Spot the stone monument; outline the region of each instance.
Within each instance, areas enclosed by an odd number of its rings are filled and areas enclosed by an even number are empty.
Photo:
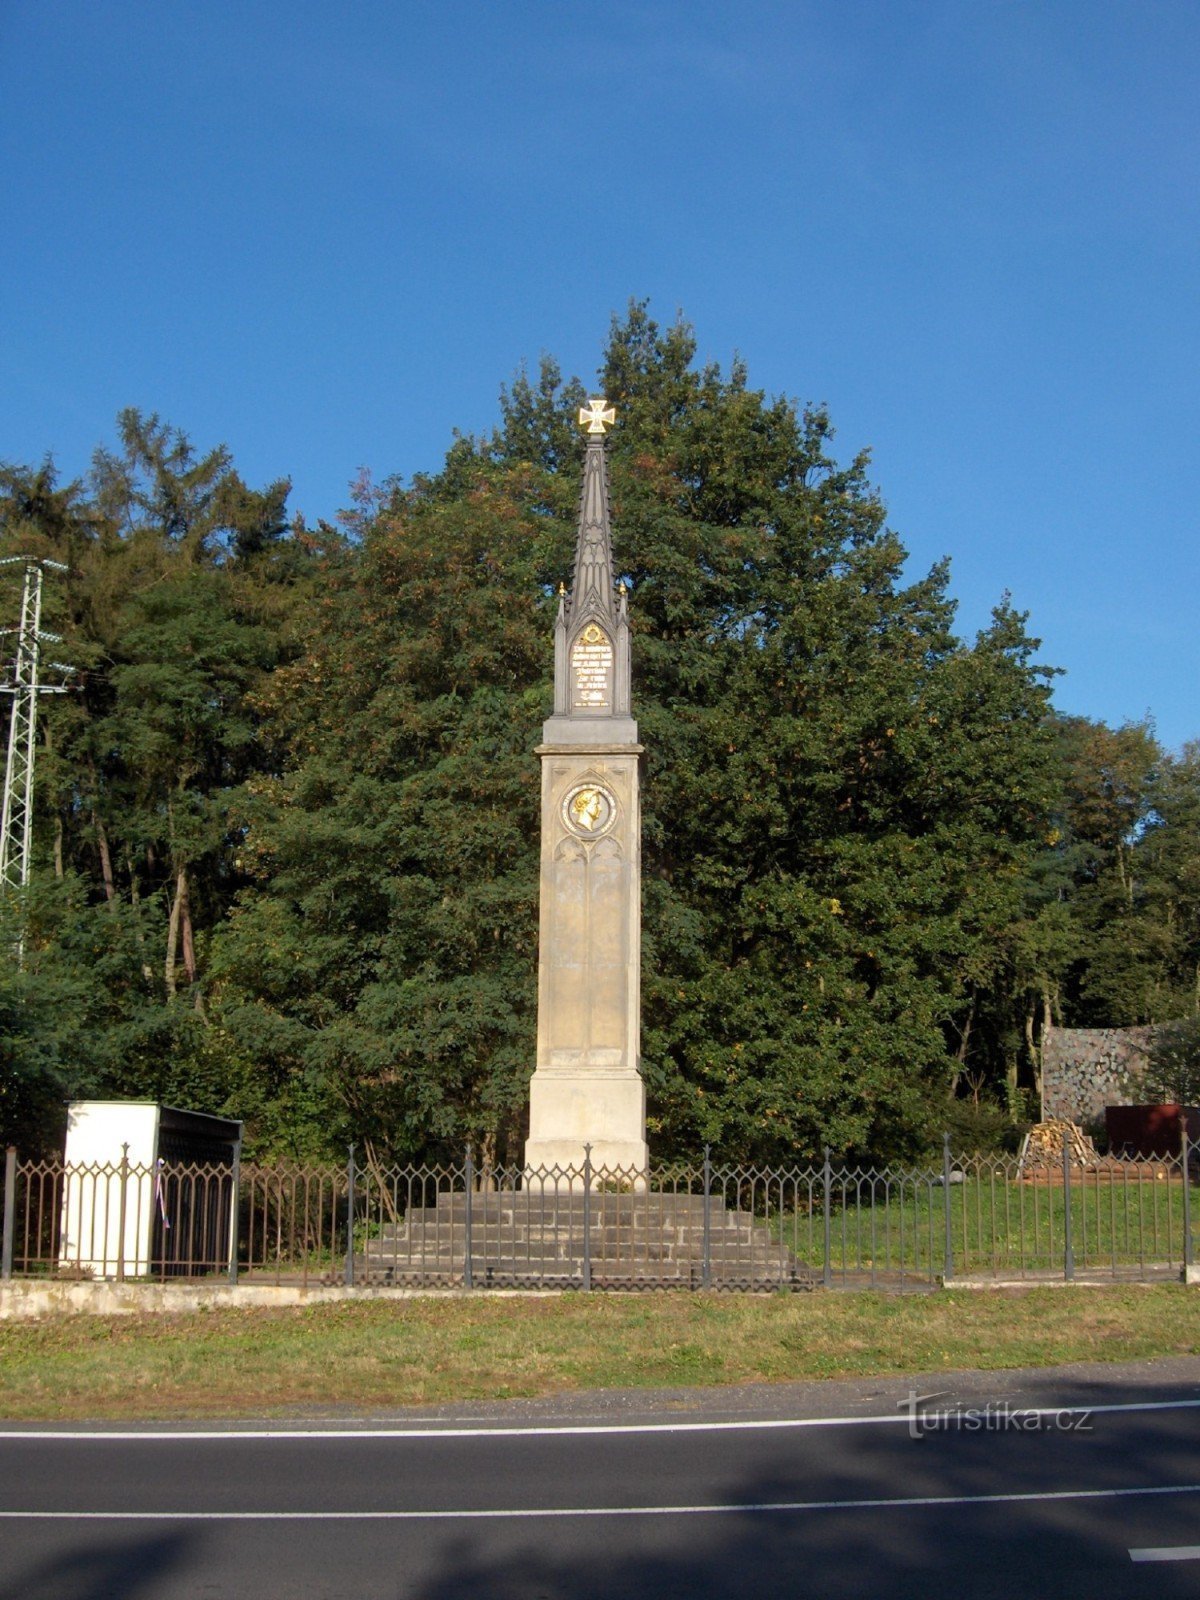
[[[605,433],[616,412],[599,398],[578,413],[587,436],[573,581],[560,595],[555,631],[555,711],[543,726],[542,767],[538,1021],[536,1070],[531,1081],[530,1132],[524,1155],[527,1168],[582,1167],[587,1144],[593,1166],[643,1172],[647,1165],[644,1088],[640,1072],[640,835],[638,730],[631,713],[629,627],[624,586],[614,586]]]
[[[482,1175],[468,1166],[463,1187],[446,1186],[370,1237],[362,1267],[373,1282],[535,1287],[812,1288],[816,1280],[754,1211],[727,1204],[725,1189],[652,1188],[647,1156],[644,1089],[640,1071],[640,834],[638,729],[631,713],[629,624],[623,587],[614,585],[605,435],[616,414],[604,400],[593,399],[579,414],[587,439],[572,586],[561,591],[555,628],[555,696],[539,750],[542,778],[538,1029],[524,1170]],[[592,1184],[584,1188],[585,1151],[591,1153]]]

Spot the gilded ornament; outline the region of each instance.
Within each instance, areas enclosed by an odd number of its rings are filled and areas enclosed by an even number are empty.
[[[605,831],[611,823],[615,815],[615,802],[606,789],[595,784],[585,784],[571,791],[566,797],[563,804],[563,816],[568,826],[577,834],[594,837]]]
[[[607,427],[614,425],[616,418],[616,411],[604,398],[592,397],[587,407],[580,407],[578,415],[579,425],[592,435],[604,435]]]

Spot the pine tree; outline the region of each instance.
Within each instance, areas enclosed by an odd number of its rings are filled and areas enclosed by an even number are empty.
[[[303,541],[287,538],[285,480],[255,493],[237,476],[223,447],[198,456],[183,433],[129,410],[120,416],[121,452],[97,451],[91,482],[59,486],[52,464],[0,470],[0,531],[3,553],[49,554],[69,569],[48,589],[48,623],[65,637],[56,650],[74,666],[72,689],[39,717],[35,879],[26,900],[25,971],[8,975],[14,1001],[0,1106],[28,1144],[53,1139],[54,1102],[83,1091],[173,1097],[214,1110],[246,1088],[246,1061],[204,1014],[208,945],[238,883],[230,807],[243,782],[268,759],[250,693],[287,652],[311,559]]]

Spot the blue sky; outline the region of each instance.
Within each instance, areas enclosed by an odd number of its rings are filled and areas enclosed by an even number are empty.
[[[380,476],[437,468],[455,430],[482,431],[496,421],[499,386],[546,351],[590,381],[613,313],[647,296],[660,321],[685,312],[705,360],[741,354],[757,387],[830,405],[843,457],[863,447],[916,572],[948,553],[962,630],[973,633],[1005,589],[1029,613],[1064,709],[1117,723],[1152,713],[1169,747],[1200,734],[1197,528],[1200,478],[1200,8],[1191,0],[742,1],[392,0],[192,0],[0,0],[0,191],[5,219],[0,304],[0,458],[33,463],[51,451],[65,477],[79,475],[125,404],[159,412],[204,447],[225,441],[250,483],[291,476],[293,506],[311,520],[337,512],[360,465]]]

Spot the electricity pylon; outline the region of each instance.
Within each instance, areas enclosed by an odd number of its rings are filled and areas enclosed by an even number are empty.
[[[0,690],[13,696],[0,821],[0,889],[24,889],[29,879],[33,810],[36,717],[39,695],[65,692],[65,685],[40,683],[39,678],[40,645],[59,641],[60,636],[40,630],[44,574],[48,571],[67,572],[65,565],[45,558],[18,556],[0,560],[0,567],[23,563],[24,571],[20,626],[1,630],[2,635],[16,635],[16,650],[11,669],[11,681],[0,685]],[[73,670],[55,661],[49,665],[64,673]]]

